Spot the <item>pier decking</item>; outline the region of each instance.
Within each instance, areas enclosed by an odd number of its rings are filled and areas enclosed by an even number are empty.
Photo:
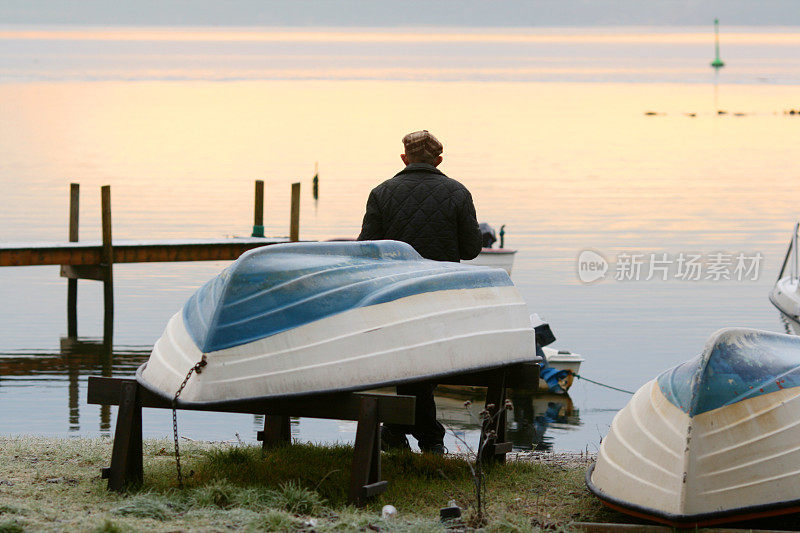
[[[169,262],[225,260],[234,260],[248,250],[262,246],[288,242],[288,238],[237,237],[237,238],[164,240],[113,240],[112,245],[112,263]],[[62,243],[35,242],[25,243],[3,243],[0,247],[0,266],[70,265],[74,266],[97,265],[103,263],[103,243],[99,241],[85,241]]]

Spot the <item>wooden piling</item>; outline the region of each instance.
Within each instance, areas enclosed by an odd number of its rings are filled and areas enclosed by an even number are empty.
[[[101,266],[104,272],[104,277],[103,281],[104,287],[104,342],[110,344],[113,331],[114,301],[113,296],[113,255],[112,236],[111,213],[111,197],[110,186],[106,185],[101,187],[102,240],[102,261]]]
[[[77,183],[70,183],[70,205],[69,228],[69,242],[79,242],[79,195],[80,185]]]
[[[255,180],[255,194],[254,217],[254,221],[252,237],[264,237],[264,224],[263,220],[264,208],[264,184],[263,180]]]
[[[68,337],[77,337],[77,298],[78,282],[77,278],[68,278],[67,311],[67,330]],[[77,183],[70,183],[70,190],[69,227],[69,242],[78,242],[79,238],[79,193],[80,185]]]
[[[291,207],[290,230],[290,241],[295,242],[299,241],[299,228],[300,206],[300,183],[293,183],[291,187]]]
[[[314,200],[318,200],[319,196],[319,177],[318,164],[319,163],[315,162],[315,171],[314,176],[312,180],[312,196]]]
[[[103,264],[110,266],[113,264],[112,230],[111,221],[111,203],[110,186],[106,185],[101,187],[101,204],[102,226],[102,242],[103,246],[102,259]]]

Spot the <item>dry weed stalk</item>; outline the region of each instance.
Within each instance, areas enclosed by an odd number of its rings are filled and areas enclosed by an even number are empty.
[[[454,437],[458,441],[466,448],[467,454],[473,461],[467,461],[470,471],[474,492],[474,503],[475,515],[467,526],[474,527],[481,527],[486,525],[486,493],[485,452],[487,444],[494,444],[497,438],[501,419],[505,412],[513,409],[512,403],[507,398],[502,409],[496,409],[495,404],[487,404],[479,414],[477,421],[469,408],[473,402],[466,400],[463,405],[470,418],[481,424],[481,433],[477,451],[472,448],[464,439],[449,426],[447,428]]]

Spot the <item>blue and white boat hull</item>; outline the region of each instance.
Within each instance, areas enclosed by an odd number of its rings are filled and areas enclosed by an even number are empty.
[[[182,311],[173,316],[161,338],[157,342],[142,376],[146,385],[168,396],[174,395],[190,368],[205,355],[207,363],[201,374],[192,376],[180,397],[185,402],[220,402],[251,398],[278,397],[359,389],[427,379],[459,372],[535,360],[534,335],[526,305],[504,271],[423,260],[407,245],[385,241],[374,243],[308,243],[272,246],[250,252],[196,294]]]
[[[755,330],[727,329],[715,334],[700,356],[668,371],[643,386],[613,420],[609,433],[602,442],[596,463],[586,476],[589,488],[609,506],[634,515],[678,526],[708,525],[800,510],[800,364],[800,341],[797,337]]]

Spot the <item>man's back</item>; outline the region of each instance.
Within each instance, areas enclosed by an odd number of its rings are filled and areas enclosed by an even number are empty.
[[[482,242],[472,198],[468,190],[459,182],[448,177],[431,165],[423,163],[412,163],[394,177],[377,186],[370,194],[359,240],[391,239],[406,242],[425,258],[443,261],[456,261],[475,258],[480,251]]]

